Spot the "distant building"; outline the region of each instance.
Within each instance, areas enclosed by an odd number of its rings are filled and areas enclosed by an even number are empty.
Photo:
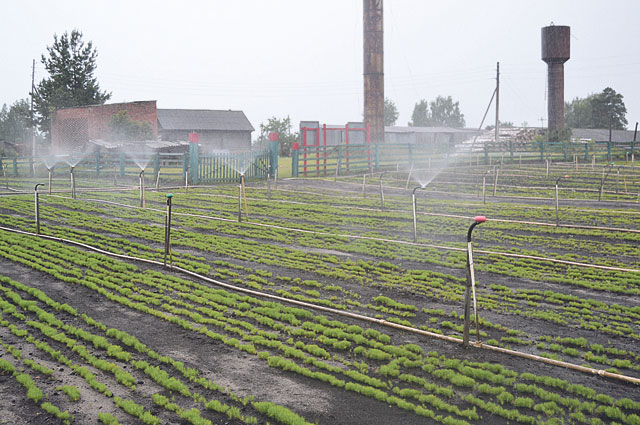
[[[156,109],[156,101],[139,101],[134,102],[107,104],[58,109],[52,114],[51,133],[52,149],[75,150],[81,149],[88,141],[109,141],[113,144],[118,142],[111,134],[110,124],[113,116],[124,110],[128,120],[149,123],[154,138],[169,142],[189,142],[189,133],[198,133],[199,143],[210,149],[238,151],[251,150],[251,134],[254,129],[242,111],[214,110]]]
[[[162,140],[172,141],[189,140],[189,133],[197,133],[200,145],[211,149],[235,151],[247,151],[251,149],[251,133],[255,130],[242,111],[222,110],[200,110],[178,109],[157,109],[158,131]]]
[[[113,116],[122,111],[126,111],[128,120],[147,122],[151,126],[154,136],[157,137],[158,132],[156,108],[156,101],[133,102],[83,106],[79,107],[58,109],[52,114],[51,129],[51,140],[53,149],[71,150],[82,149],[85,143],[93,139],[110,139],[111,137],[109,125]]]

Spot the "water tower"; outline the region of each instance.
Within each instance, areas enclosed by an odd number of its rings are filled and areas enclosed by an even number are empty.
[[[548,67],[548,129],[551,136],[564,129],[564,64],[570,57],[570,26],[556,26],[552,24],[551,26],[543,27],[541,31],[542,39],[542,60],[547,63]]]

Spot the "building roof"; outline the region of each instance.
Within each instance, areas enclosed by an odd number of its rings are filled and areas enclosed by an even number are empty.
[[[222,110],[200,110],[178,109],[157,109],[157,115],[159,126],[164,130],[185,130],[189,131],[208,130],[239,131],[253,131],[255,130],[245,115],[242,111]]]
[[[585,129],[577,128],[571,130],[571,136],[573,139],[592,140],[599,142],[609,141],[609,129]],[[632,142],[634,135],[634,131],[630,130],[612,130],[611,140],[614,142]]]

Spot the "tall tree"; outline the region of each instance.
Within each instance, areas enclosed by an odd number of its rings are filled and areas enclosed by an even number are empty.
[[[610,87],[606,87],[601,93],[592,94],[584,98],[577,98],[565,104],[565,125],[569,128],[609,128],[610,124],[612,129],[625,129],[628,123],[626,116],[626,107],[623,100],[623,96]]]
[[[263,145],[267,142],[269,133],[275,132],[279,134],[279,142],[278,147],[279,155],[284,156],[291,156],[291,147],[292,143],[298,140],[299,136],[298,132],[292,133],[291,128],[291,121],[289,116],[280,120],[274,116],[268,119],[266,123],[260,124],[260,135],[258,139],[258,144]]]
[[[41,60],[49,75],[39,83],[34,94],[34,107],[36,114],[35,120],[42,132],[49,133],[50,129],[50,119],[52,111],[58,108],[80,106],[94,104],[102,104],[110,98],[111,94],[105,91],[101,91],[97,80],[94,74],[97,66],[96,61],[98,54],[91,41],[85,44],[80,31],[74,29],[70,35],[66,32],[61,36],[54,35],[54,44],[47,47],[48,56],[42,55]]]
[[[424,98],[415,104],[412,116],[412,121],[408,124],[411,126],[435,126],[458,127],[465,127],[465,122],[464,117],[459,108],[459,102],[453,102],[451,96],[445,97],[441,96],[437,96],[436,100],[429,102]]]
[[[399,114],[399,113],[395,104],[391,99],[385,98],[384,101],[384,126],[392,126],[396,124]]]

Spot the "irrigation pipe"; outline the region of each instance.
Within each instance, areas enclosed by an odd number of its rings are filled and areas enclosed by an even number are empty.
[[[439,339],[444,341],[462,344],[461,339],[403,325],[359,314],[344,311],[275,295],[240,287],[210,278],[177,266],[170,266],[169,269],[188,275],[226,289],[254,296],[273,300],[354,319],[368,322],[428,337]],[[640,378],[609,372],[605,370],[591,368],[522,352],[488,345],[478,341],[470,342],[471,346],[478,348],[528,359],[581,372],[640,385]],[[155,265],[165,268],[164,264],[158,261],[110,252],[90,245],[75,241],[47,235],[37,234],[16,229],[0,227],[1,230],[19,234],[38,237],[58,242],[75,245],[108,256]]]
[[[553,200],[554,198],[537,197],[529,196],[519,196],[497,195],[492,198],[535,200],[535,201],[546,200]],[[464,193],[432,190],[430,193],[434,193],[458,196],[475,197],[474,193]],[[623,204],[637,205],[638,201],[622,200],[614,200],[606,199],[600,202],[613,202]],[[596,203],[599,201],[587,199],[570,198],[569,201],[593,202]],[[392,189],[405,191],[406,189],[400,187],[390,186],[385,186]],[[291,191],[293,192],[319,195],[315,192],[298,191]],[[330,191],[339,193],[343,196],[345,195],[344,191],[334,190],[329,189]],[[340,182],[344,184],[355,185],[359,185],[358,183],[348,182]],[[321,181],[332,182],[331,180],[323,179],[312,179],[316,181]],[[615,191],[604,191],[603,193],[615,194]],[[289,180],[305,180],[300,178],[292,178]],[[588,189],[580,189],[588,192],[594,190]],[[451,182],[448,184],[461,184],[458,182]],[[355,199],[359,197],[354,195],[349,197]],[[519,188],[527,188],[523,186],[513,186]],[[552,188],[546,188],[544,189],[552,190]]]
[[[432,244],[416,243],[410,241],[406,241],[384,238],[325,232],[310,230],[293,228],[282,226],[263,223],[259,223],[247,221],[244,224],[267,228],[318,235],[324,236],[341,237],[353,239],[370,240],[380,242],[394,243],[404,245],[429,248],[449,251],[466,252],[465,248],[452,247]],[[528,259],[581,267],[613,271],[640,273],[640,269],[622,268],[563,260],[545,257],[527,255],[484,250],[478,249],[474,252],[489,255],[496,255],[513,258]],[[226,222],[236,224],[238,220],[196,214],[173,212],[173,215],[178,215]],[[107,201],[101,201],[131,209],[140,209],[140,207]],[[147,208],[144,210],[165,213],[161,209]]]

